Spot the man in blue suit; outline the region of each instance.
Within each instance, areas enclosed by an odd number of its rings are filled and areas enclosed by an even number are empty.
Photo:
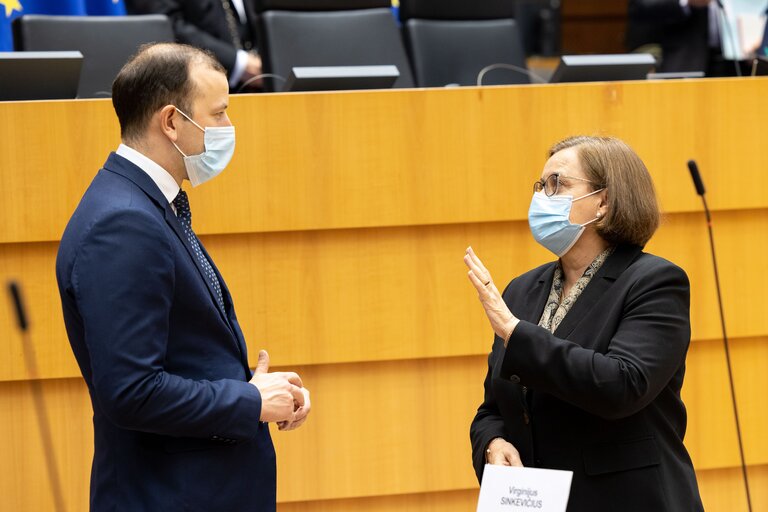
[[[228,163],[234,150],[234,130],[227,115],[228,85],[224,68],[209,54],[185,45],[161,44],[142,48],[121,70],[113,85],[113,104],[121,126],[122,145],[111,154],[85,193],[63,234],[55,267],[68,336],[92,399],[95,448],[91,479],[91,511],[274,511],[276,500],[275,454],[267,422],[276,422],[281,429],[289,430],[301,426],[310,409],[309,394],[295,372],[268,373],[269,356],[261,350],[255,374],[249,370],[244,339],[225,282],[192,230],[190,206],[180,185],[187,178],[196,186],[219,174]]]

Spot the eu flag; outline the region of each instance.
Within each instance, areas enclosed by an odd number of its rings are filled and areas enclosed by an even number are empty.
[[[0,51],[13,51],[11,23],[14,19],[24,14],[76,15],[126,15],[123,0],[0,0]]]
[[[11,24],[12,20],[20,16],[23,8],[19,0],[0,0],[0,51],[13,51],[13,46],[11,28]]]
[[[123,0],[85,0],[85,8],[88,15],[98,15],[102,16],[113,15],[126,15],[126,9]]]

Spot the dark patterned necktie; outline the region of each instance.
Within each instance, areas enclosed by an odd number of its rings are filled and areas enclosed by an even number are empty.
[[[239,14],[235,12],[232,5],[229,0],[221,0],[222,6],[224,10],[227,25],[233,44],[237,50],[242,50],[242,39],[239,27],[240,25]]]
[[[180,190],[173,203],[176,209],[177,216],[183,229],[188,241],[193,249],[196,256],[204,271],[205,276],[209,281],[215,291],[217,303],[222,312],[225,312],[223,298],[220,283],[210,263],[203,253],[197,238],[192,229],[191,224],[191,211],[186,191]]]

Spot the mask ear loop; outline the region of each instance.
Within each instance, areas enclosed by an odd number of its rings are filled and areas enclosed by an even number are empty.
[[[189,121],[202,131],[205,132],[205,129],[202,127],[197,123],[189,116],[180,109],[174,105],[174,108]]]
[[[189,116],[176,106],[174,105],[175,110],[178,112],[199,129],[205,133],[206,130],[197,123]],[[177,145],[174,141],[171,141],[174,146],[177,150],[184,158],[188,157]]]
[[[581,227],[585,227],[588,225],[598,221],[602,218],[602,214],[597,210],[595,218],[583,224],[580,224]],[[605,190],[606,186],[602,188],[597,190],[573,200],[572,202],[591,196],[604,190]]]
[[[187,158],[187,155],[181,150],[180,149],[174,141],[171,141],[174,146],[181,155],[185,158]]]
[[[593,195],[598,193],[606,189],[606,187],[602,187],[604,188],[599,189],[587,194],[571,200],[574,202]]]

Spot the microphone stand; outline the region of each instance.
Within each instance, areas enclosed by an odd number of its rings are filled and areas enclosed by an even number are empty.
[[[745,487],[748,511],[752,512],[751,497],[747,469],[746,465],[735,390],[729,346],[729,341],[726,332],[726,328],[717,261],[716,258],[712,225],[711,216],[707,203],[705,195],[705,189],[695,160],[689,160],[688,166],[697,194],[701,197],[704,209],[708,230],[710,246],[714,270],[716,288],[726,361],[737,436],[743,480]]]
[[[29,326],[19,285],[11,280],[8,284],[8,289],[14,304],[19,328],[21,332],[23,353],[28,374],[32,396],[42,442],[46,466],[53,496],[55,512],[62,512],[66,510],[64,503],[62,488],[57,465],[48,415],[43,395],[42,383],[38,378],[38,371],[29,330]]]

